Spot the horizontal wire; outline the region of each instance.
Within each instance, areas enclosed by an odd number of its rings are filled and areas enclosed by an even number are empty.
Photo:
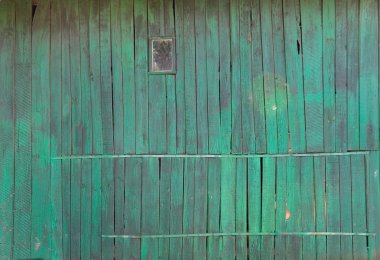
[[[376,233],[365,233],[335,232],[289,232],[277,233],[270,233],[212,233],[190,234],[168,234],[158,235],[160,234],[154,235],[102,235],[103,238],[114,238],[133,239],[156,238],[173,238],[196,237],[209,237],[232,236],[376,236]]]
[[[304,153],[282,154],[192,154],[194,155],[188,154],[119,154],[87,155],[76,155],[60,156],[52,157],[51,160],[63,160],[86,159],[96,159],[119,158],[266,158],[289,157],[317,157],[334,156],[357,155],[368,155],[370,151],[354,151],[352,152],[340,152],[318,153]]]

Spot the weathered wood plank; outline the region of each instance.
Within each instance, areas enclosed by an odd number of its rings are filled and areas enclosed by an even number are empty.
[[[115,185],[114,176],[114,160],[110,159],[102,159],[101,168],[101,216],[99,217],[101,220],[101,235],[114,235],[115,208],[114,199],[115,199],[114,194]],[[114,257],[114,239],[106,238],[102,238],[101,251],[101,255],[103,259],[110,259]]]
[[[248,161],[248,188],[247,186],[248,192],[247,196],[248,200],[248,225],[250,233],[259,233],[261,230],[261,226],[262,218],[261,220],[262,212],[261,214],[262,206],[262,195],[261,191],[262,187],[262,178],[261,169],[262,161],[258,158],[249,158]],[[261,237],[257,236],[249,236],[249,259],[260,259]]]
[[[236,159],[235,180],[236,178],[236,194],[234,203],[236,207],[235,220],[235,232],[247,232],[247,226],[248,218],[247,220],[248,206],[248,198],[247,194],[248,190],[248,177],[247,159]],[[244,236],[235,238],[235,249],[236,259],[246,259],[248,254],[248,237]]]
[[[14,76],[15,62],[14,58],[15,44],[15,5],[14,1],[5,1],[0,4],[0,68],[1,74],[0,85],[2,89],[2,94],[0,97],[0,134],[0,154],[1,158],[0,163],[0,184],[1,182],[0,195],[0,258],[7,259],[13,259],[13,254],[12,249],[13,245],[14,215],[14,196],[15,184],[14,153],[15,149],[14,114],[15,103],[14,90]]]
[[[186,158],[184,164],[184,175],[183,206],[183,211],[182,232],[185,234],[194,234],[194,206],[195,184],[194,180],[195,172],[194,174],[195,168],[195,158]],[[182,242],[183,244],[182,251],[182,255],[183,259],[193,259],[194,238],[183,238]]]
[[[170,234],[170,208],[171,176],[171,167],[172,167],[171,163],[172,159],[170,158],[161,158],[160,170],[159,191],[160,192],[159,197],[160,202],[159,215],[159,234],[165,235]],[[166,238],[162,238],[164,239],[159,239],[159,259],[168,259],[169,257],[170,240]]]
[[[287,158],[277,158],[277,162],[276,169],[277,169],[276,176],[276,205],[275,228],[275,232],[286,232],[287,218],[287,185],[287,165],[288,163]],[[283,258],[286,254],[286,238],[283,236],[275,236],[275,259],[279,259]]]

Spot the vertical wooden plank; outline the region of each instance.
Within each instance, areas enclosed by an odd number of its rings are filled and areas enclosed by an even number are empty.
[[[251,22],[250,30],[248,34],[252,43],[251,49],[252,53],[252,62],[250,66],[252,66],[252,82],[253,92],[252,96],[253,108],[254,117],[254,121],[255,129],[254,133],[256,137],[256,153],[266,153],[267,151],[266,123],[265,118],[265,103],[264,90],[263,67],[263,52],[261,34],[260,5],[260,0],[251,0],[249,2],[251,6],[251,14],[246,14],[251,16],[251,21],[240,21],[244,24],[249,25]],[[248,8],[245,12],[249,12],[249,5]],[[242,66],[245,66],[242,62]],[[242,96],[244,97],[243,91]]]
[[[229,153],[231,149],[231,116],[231,67],[231,54],[230,41],[231,37],[230,26],[230,0],[219,0],[219,26],[223,29],[219,29],[219,62],[220,80],[219,84],[220,92],[220,109],[221,139],[220,147],[222,153]]]
[[[166,100],[165,79],[165,75],[148,75],[149,85],[148,89],[149,103],[149,151],[151,153],[158,154],[166,152]],[[164,16],[160,12],[161,0],[148,0],[148,24],[149,38],[160,36],[164,33],[160,28],[161,19],[163,22]],[[153,47],[149,45],[149,49]]]
[[[287,219],[286,232],[299,232],[302,228],[302,223],[301,200],[301,182],[300,169],[301,165],[299,157],[288,157],[287,182],[287,207],[286,211],[288,216],[287,215]],[[286,239],[286,251],[287,249],[286,258],[289,259],[302,259],[302,237],[296,236],[287,236]]]
[[[126,1],[122,0],[120,4],[121,49],[122,75],[123,102],[124,108],[123,107],[124,126],[123,132],[124,138],[124,153],[135,153],[136,149],[136,103],[135,80],[135,63],[134,18],[134,7],[133,0],[128,0]]]
[[[1,109],[0,110],[0,122],[1,120],[0,130],[1,134],[0,139],[0,154],[1,158],[0,167],[0,181],[1,185],[0,192],[0,228],[1,232],[0,237],[0,258],[7,259],[12,259],[13,233],[14,228],[13,224],[14,214],[13,210],[14,206],[14,172],[14,152],[15,148],[14,139],[15,134],[14,129],[14,110],[15,106],[14,87],[14,72],[15,28],[15,5],[13,1],[5,1],[0,4],[0,58],[0,66],[1,76],[0,83],[3,93],[0,98]]]
[[[62,17],[61,2],[58,0],[51,0],[51,30],[50,73],[51,113],[50,117],[51,141],[51,157],[57,156],[61,155],[62,148],[61,131],[61,93],[62,87],[61,83],[62,53],[62,40],[61,15]],[[51,258],[63,258],[63,250],[62,245],[63,239],[62,224],[63,220],[62,213],[62,164],[60,160],[51,160],[51,166],[50,201],[51,227],[50,244],[52,251]]]
[[[351,156],[351,165],[352,187],[352,222],[353,232],[366,232],[367,225],[366,206],[366,176],[367,174],[365,162],[365,157],[361,155]],[[353,236],[353,251],[356,258],[368,259],[367,250],[367,238],[363,236]]]
[[[114,176],[114,164],[113,159],[102,159],[101,172],[101,235],[110,235],[114,234],[115,209],[114,200],[114,191],[115,187]],[[101,254],[103,259],[110,259],[114,257],[114,239],[110,238],[102,238],[102,243]]]
[[[299,14],[299,5],[293,0],[283,0],[284,14],[285,38],[286,60],[286,71],[288,87],[287,91],[288,93],[289,128],[291,148],[292,152],[306,152],[305,127],[305,118],[304,97],[302,71],[301,35],[299,24],[300,19]]]
[[[252,60],[252,52],[256,51],[252,49],[252,41],[254,36],[251,33],[251,10],[250,12],[251,2],[247,0],[239,0],[239,7],[240,18],[239,22],[240,32],[239,38],[240,60],[240,75],[241,97],[241,104],[242,140],[242,153],[252,153],[256,150],[255,135],[258,134],[258,139],[261,137],[260,132],[255,131],[255,122],[254,111],[256,111],[255,100],[254,96],[256,88],[255,86],[252,87],[252,81],[255,83],[256,79],[252,78],[252,67],[254,63]],[[255,55],[253,59],[255,62]]]
[[[197,149],[198,153],[203,154],[208,154],[208,114],[204,111],[207,111],[207,80],[206,57],[207,50],[206,47],[206,35],[205,28],[206,24],[205,15],[206,2],[202,0],[195,0],[195,41],[196,49],[195,47],[196,69],[196,90],[197,94],[196,99],[196,104],[197,112],[196,110],[197,122]]]
[[[323,99],[322,76],[322,22],[321,1],[301,0],[301,13],[302,25],[301,29],[302,37],[301,47],[303,58],[303,71],[302,71],[304,82],[305,114],[306,126],[306,143],[308,152],[314,152],[323,151]]]
[[[237,174],[244,176],[244,172],[237,172],[236,163],[236,158],[224,158],[221,162],[221,169],[220,176],[221,174],[220,201],[221,206],[220,211],[220,232],[225,233],[231,233],[235,232],[236,223],[237,205],[236,201],[237,193],[237,188],[244,190],[244,188],[238,185],[242,183],[237,183]],[[222,245],[221,256],[222,259],[235,259],[235,237],[225,236],[222,241]]]
[[[125,167],[123,159],[118,158],[113,160],[114,178],[114,233],[117,235],[124,234],[124,211],[125,200],[124,196],[125,192],[124,188],[125,186]],[[116,238],[115,241],[114,251],[114,255],[115,259],[123,259],[124,257],[123,253],[124,243],[124,239],[120,238]]]
[[[266,126],[267,148],[267,153],[278,153],[277,124],[277,114],[276,112],[277,108],[276,99],[274,57],[274,46],[272,22],[272,5],[271,1],[260,1],[261,27],[261,35],[263,55],[263,70],[264,92],[265,112]]]
[[[194,192],[194,233],[206,233],[207,223],[207,172],[208,162],[206,158],[201,158],[196,160],[195,165],[195,172],[194,181],[195,185]],[[206,259],[206,237],[199,237],[194,239],[194,254],[193,259]]]
[[[235,218],[235,228],[236,232],[247,232],[247,224],[248,200],[247,202],[248,196],[247,197],[248,187],[248,176],[247,159],[242,159],[238,158],[240,159],[236,159],[235,173],[236,177],[236,183],[235,187],[236,191],[235,202],[236,209]],[[248,237],[245,236],[235,237],[235,243],[236,259],[247,259],[247,249]]]
[[[69,32],[69,40],[70,51],[69,55],[70,62],[69,66],[70,72],[70,88],[71,98],[70,102],[71,112],[71,135],[72,139],[71,144],[71,150],[73,155],[83,154],[83,135],[82,128],[83,124],[82,119],[81,103],[82,99],[81,86],[81,72],[80,68],[81,63],[79,17],[78,4],[78,0],[70,0],[68,2]],[[80,227],[81,221],[81,180],[82,160],[75,160],[71,162],[70,182],[69,186],[70,190],[70,258],[75,259],[80,258],[81,240],[81,231]]]
[[[277,173],[276,174],[276,182],[275,186],[276,190],[276,213],[275,220],[276,224],[275,231],[281,233],[286,232],[287,216],[286,211],[287,213],[287,165],[288,163],[287,158],[278,158],[276,168]],[[283,258],[286,254],[286,238],[283,236],[275,236],[275,258],[279,259]]]
[[[148,35],[147,28],[147,0],[134,2],[134,12],[135,46],[135,75],[136,111],[136,153],[142,154],[144,153],[148,153],[149,137],[149,132],[148,125],[149,127],[148,100],[148,78],[147,74],[148,68],[148,53],[147,39]]]
[[[171,179],[171,183],[170,220],[170,234],[182,234],[183,205],[183,169],[183,159],[177,158],[173,158],[172,161]],[[182,238],[170,238],[170,246],[169,259],[181,259],[182,255]]]
[[[288,113],[287,92],[286,75],[285,60],[284,31],[283,8],[281,0],[272,0],[272,27],[273,33],[274,55],[274,72],[276,99],[276,106],[271,108],[273,109],[275,108],[277,115],[278,153],[288,153],[289,148],[288,137],[289,128],[288,125]]]
[[[367,150],[373,150],[379,148],[379,135],[378,131],[379,127],[379,118],[378,81],[379,69],[378,65],[379,61],[378,52],[378,48],[373,48],[378,45],[378,1],[372,0],[364,0],[360,2],[359,26],[360,36],[359,49],[360,93],[359,91],[360,101],[359,117],[360,119],[360,149]]]
[[[170,196],[171,186],[170,188],[171,182],[171,158],[162,158],[160,167],[159,194],[160,205],[159,212],[159,234],[166,235],[170,233]],[[169,257],[170,240],[167,238],[159,239],[159,259],[168,259]]]
[[[194,180],[195,160],[194,158],[186,158],[184,168],[184,183],[183,198],[184,196],[183,203],[183,220],[182,225],[184,234],[194,234],[194,200],[195,190],[194,186],[195,186]],[[194,238],[188,238],[183,238],[182,255],[183,259],[193,259]]]
[[[193,154],[197,152],[197,130],[196,105],[197,99],[196,101],[197,92],[195,76],[195,67],[196,65],[195,56],[195,5],[194,0],[188,0],[183,2],[183,13],[184,17],[183,26],[184,32],[186,32],[186,37],[184,37],[183,48],[178,50],[180,52],[184,52],[184,57],[185,73],[184,77],[185,91],[185,128],[186,150],[186,154]]]
[[[216,233],[220,232],[220,202],[221,196],[220,192],[221,184],[221,178],[220,174],[221,170],[221,161],[218,157],[209,159],[209,164],[207,180],[208,199],[207,226],[208,233]],[[213,259],[220,258],[219,249],[222,244],[222,237],[207,237],[207,259]]]
[[[263,157],[262,184],[262,230],[260,230],[264,233],[273,233],[275,230],[275,196],[276,160],[275,158],[265,157],[264,159]],[[274,236],[263,236],[261,244],[261,259],[274,259]]]
[[[99,21],[100,65],[101,100],[100,106],[101,108],[102,125],[103,139],[103,146],[104,152],[110,153],[114,153],[113,126],[114,121],[113,116],[112,106],[113,108],[112,92],[113,84],[112,86],[111,65],[111,48],[110,25],[110,0],[99,1],[100,14]]]
[[[366,159],[366,162],[370,165],[367,165],[367,191],[367,226],[368,232],[374,233],[378,233],[380,229],[380,224],[378,218],[380,211],[379,207],[376,206],[380,198],[379,171],[379,152],[371,152]],[[380,239],[376,237],[368,237],[369,254],[368,259],[377,259],[380,254]]]
[[[322,43],[323,53],[323,102],[324,108],[323,112],[324,122],[324,152],[331,152],[335,151],[335,136],[336,132],[335,107],[335,0],[323,1],[322,11],[323,37]]]
[[[248,192],[247,196],[248,200],[248,225],[250,233],[257,233],[261,232],[262,212],[261,214],[262,206],[262,195],[261,191],[262,187],[262,175],[261,170],[262,160],[259,158],[249,158],[248,161]],[[261,237],[257,236],[249,236],[249,258],[256,259],[260,259]]]
[[[91,159],[92,166],[91,179],[91,238],[90,242],[91,252],[91,259],[101,259],[102,255],[102,241],[101,237],[102,233],[101,227],[102,209],[101,203],[102,197],[101,199],[102,194],[101,190],[102,172],[102,160],[98,159]]]
[[[206,56],[207,72],[207,85],[208,107],[209,145],[209,153],[214,154],[220,153],[221,128],[220,127],[220,110],[219,73],[219,51],[218,32],[219,28],[218,13],[219,3],[215,0],[206,0],[206,44],[207,52]]]
[[[347,40],[347,1],[336,0],[336,5],[336,54],[335,58],[336,74],[335,82],[336,94],[336,135],[335,139],[336,143],[336,151],[347,151],[347,119],[348,115],[347,98]]]
[[[175,95],[176,99],[176,131],[177,129],[176,138],[176,152],[179,154],[185,153],[186,138],[185,135],[186,128],[185,119],[185,87],[184,83],[185,77],[185,61],[184,52],[178,50],[184,50],[184,42],[185,34],[183,25],[184,21],[183,4],[184,0],[178,0],[174,2],[174,9],[175,18],[174,16],[175,25],[176,47],[177,52],[176,57],[176,81],[175,85],[176,91]]]
[[[50,181],[50,83],[50,62],[50,2],[42,2],[37,8],[34,15],[32,29],[32,133],[31,137],[32,147],[32,201],[31,252],[31,258],[51,258],[49,247],[50,223],[49,211],[40,205],[49,205]]]
[[[348,127],[347,132],[348,136],[347,145],[348,150],[359,150],[360,135],[359,130],[360,130],[359,123],[360,123],[359,118],[359,0],[349,0],[347,4],[347,65],[348,63],[347,72],[347,105],[349,109],[348,117],[347,122]]]
[[[83,137],[82,142],[82,152],[85,154],[92,154],[93,145],[92,147],[93,140],[92,116],[91,98],[90,64],[89,45],[89,34],[90,4],[88,0],[79,2],[79,26],[80,48],[80,78],[81,90],[81,111]],[[91,237],[91,203],[89,203],[91,200],[91,177],[92,167],[91,160],[82,160],[82,172],[81,187],[80,191],[81,205],[80,220],[81,224],[80,251],[82,259],[89,259],[91,256],[91,249],[90,245]]]
[[[326,192],[325,194],[326,186],[326,157],[314,157],[314,170],[315,192],[315,208],[316,230],[318,232],[326,232]],[[316,239],[316,248],[317,252],[316,259],[326,259],[326,236],[318,236]]]
[[[335,156],[331,156],[326,158],[326,197],[327,219],[327,232],[340,232],[340,200],[339,193],[340,195],[339,182],[340,178],[339,173],[339,158]],[[340,247],[340,236],[327,236],[327,259],[335,259],[341,255]]]
[[[301,159],[301,197],[301,210],[302,228],[303,232],[315,232],[315,214],[314,216],[315,208],[315,204],[314,200],[315,196],[314,187],[315,187],[314,178],[314,174],[313,157],[305,157]],[[302,255],[304,259],[316,259],[316,253],[315,236],[304,236],[302,239]]]
[[[231,152],[236,154],[237,153],[242,153],[242,101],[241,103],[242,97],[240,82],[240,25],[239,27],[240,15],[239,0],[230,0],[230,10],[231,44],[231,99],[232,119],[232,123]]]
[[[140,158],[126,158],[125,161],[125,178],[124,211],[124,234],[129,235],[141,235],[141,199],[142,186],[141,182],[142,168],[142,162]],[[136,259],[140,258],[141,254],[140,250],[141,246],[141,239],[125,239],[124,242],[124,248],[123,254],[125,258],[130,259]]]
[[[351,181],[350,156],[340,156],[339,159],[340,183],[339,192],[340,190],[340,202],[341,228],[341,232],[352,232],[352,218],[351,211],[352,213],[351,198]],[[345,237],[341,237],[341,257],[345,259],[352,259],[355,252],[352,251],[352,237],[348,236],[343,236]]]
[[[15,95],[15,171],[15,181],[14,216],[13,258],[30,258],[31,238],[31,142],[30,138],[31,132],[31,41],[31,13],[32,15],[31,5],[27,5],[21,0],[15,2],[16,17],[15,28],[15,69],[14,73]]]

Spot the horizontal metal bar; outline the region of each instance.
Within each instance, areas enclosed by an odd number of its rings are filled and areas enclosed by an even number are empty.
[[[99,155],[101,154],[89,155],[73,155],[52,157],[51,160],[63,160],[86,159],[93,159],[132,158],[266,158],[289,157],[319,157],[334,156],[357,155],[368,155],[370,151],[354,151],[352,152],[341,152],[319,153],[309,153],[277,154],[192,154],[130,154],[120,154],[116,155],[108,154]]]
[[[160,234],[154,235],[102,235],[103,238],[112,238],[133,239],[156,238],[173,238],[196,237],[209,237],[232,236],[376,236],[376,233],[361,233],[339,232],[285,232],[279,233],[274,232],[270,233],[212,233],[190,234],[168,234],[158,235]]]

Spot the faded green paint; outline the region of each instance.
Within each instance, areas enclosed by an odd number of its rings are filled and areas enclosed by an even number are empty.
[[[31,1],[1,0],[0,8],[0,259],[182,259],[271,259],[275,258],[302,259],[354,259],[376,259],[380,257],[380,240],[375,236],[380,230],[379,135],[378,62],[378,0],[138,0],[41,0],[33,9]],[[170,36],[176,39],[176,74],[149,74],[149,37]]]

